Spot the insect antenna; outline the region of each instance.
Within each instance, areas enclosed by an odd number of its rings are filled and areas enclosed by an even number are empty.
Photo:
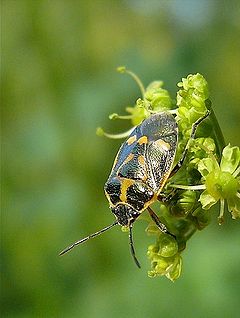
[[[129,228],[129,241],[131,254],[134,260],[134,261],[138,268],[141,268],[140,264],[136,256],[133,242],[132,231],[133,223],[130,223]]]
[[[77,241],[71,245],[69,246],[59,253],[59,257],[60,256],[68,252],[74,248],[76,246],[85,242],[90,239],[95,237],[101,234],[118,224],[118,223],[116,220],[114,223],[102,229],[101,230],[89,235],[89,236],[86,237],[82,239]]]

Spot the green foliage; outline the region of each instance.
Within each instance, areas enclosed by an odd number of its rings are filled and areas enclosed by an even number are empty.
[[[173,281],[175,280],[180,276],[182,267],[182,259],[178,250],[178,245],[175,239],[171,236],[166,234],[162,234],[156,233],[158,237],[156,243],[148,247],[148,251],[147,253],[148,257],[151,261],[152,270],[148,271],[148,276],[151,277],[161,276],[165,275],[169,279]]]
[[[206,190],[204,190],[199,199],[202,205],[203,209],[208,209],[210,208],[219,201],[221,202],[221,208],[219,217],[219,221],[221,224],[223,220],[224,206],[224,200],[226,200],[228,205],[228,209],[231,214],[233,219],[240,218],[240,197],[239,193],[240,189],[240,180],[238,176],[240,169],[240,152],[239,147],[232,147],[229,145],[223,149],[222,156],[221,160],[219,165],[214,156],[210,152],[210,157],[205,158],[201,160],[198,164],[198,171],[202,174],[202,179],[206,187]]]
[[[176,119],[181,132],[184,139],[188,139],[190,135],[192,124],[198,119],[206,113],[207,109],[205,103],[209,95],[207,82],[201,74],[198,73],[194,75],[191,74],[186,77],[188,78],[183,78],[181,83],[180,81],[177,86],[181,88],[177,93],[177,115]]]
[[[166,111],[176,114],[176,119],[179,129],[179,139],[176,159],[179,159],[183,150],[186,146],[189,150],[184,164],[184,168],[180,169],[175,176],[168,181],[163,191],[163,196],[170,195],[172,199],[160,204],[158,214],[172,234],[176,237],[161,233],[151,221],[147,228],[147,233],[156,235],[156,243],[149,246],[147,255],[151,263],[151,269],[148,273],[148,277],[165,276],[173,282],[180,277],[182,268],[182,252],[185,248],[188,240],[196,231],[204,228],[211,222],[211,207],[220,201],[219,225],[223,222],[224,206],[224,201],[227,201],[228,209],[234,219],[240,218],[240,184],[238,175],[240,171],[240,151],[238,147],[227,146],[223,148],[224,143],[222,134],[211,106],[207,81],[201,74],[189,75],[178,84],[179,89],[176,99],[176,105],[167,90],[163,88],[163,81],[155,81],[149,84],[146,89],[135,74],[124,67],[120,67],[117,71],[131,75],[139,86],[143,96],[137,100],[134,106],[125,108],[130,115],[120,116],[114,113],[109,116],[110,119],[130,119],[134,127],[139,124],[152,113]],[[210,110],[210,118],[201,123],[197,131],[197,136],[193,141],[190,137],[193,124],[207,113]],[[111,135],[98,128],[98,134],[105,135],[112,138],[119,138],[126,137],[130,131],[117,135]]]

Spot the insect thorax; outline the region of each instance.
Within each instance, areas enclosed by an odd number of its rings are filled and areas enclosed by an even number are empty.
[[[135,214],[135,219],[137,214],[139,215],[142,211],[146,209],[147,205],[150,203],[154,196],[154,192],[145,184],[139,181],[124,178],[116,177],[112,177],[114,178],[109,178],[105,185],[104,189],[112,210],[116,217],[120,214],[125,214],[130,217]]]

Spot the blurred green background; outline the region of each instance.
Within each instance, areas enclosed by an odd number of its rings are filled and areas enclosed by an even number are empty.
[[[183,274],[179,280],[173,283],[164,278],[151,279],[146,276],[149,265],[146,255],[147,246],[156,239],[145,235],[145,222],[137,222],[134,233],[137,253],[142,265],[142,270],[137,269],[130,256],[127,235],[116,228],[78,248],[62,258],[58,258],[58,252],[70,243],[111,223],[113,219],[103,192],[103,185],[107,178],[120,142],[97,137],[94,130],[100,125],[110,132],[121,132],[130,126],[128,122],[108,121],[108,113],[124,113],[125,106],[133,104],[140,93],[135,83],[129,77],[115,73],[116,66],[124,65],[136,72],[147,85],[151,80],[163,79],[166,87],[175,96],[177,82],[190,73],[201,72],[209,82],[213,105],[227,142],[239,146],[240,100],[240,1],[208,0],[174,0],[166,1],[124,0],[120,1],[104,0],[99,1],[49,0],[2,0],[2,46],[3,50],[2,81],[2,127],[3,133],[2,170],[3,174],[1,262],[2,266],[1,296],[2,316],[7,317],[175,317],[239,317],[240,273],[240,251],[239,222],[231,220],[227,213],[224,226],[218,227],[217,222],[217,211],[213,211],[212,224],[191,239],[185,252]]]

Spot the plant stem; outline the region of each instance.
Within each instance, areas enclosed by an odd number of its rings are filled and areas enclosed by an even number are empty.
[[[131,71],[126,69],[125,73],[129,74],[135,81],[138,85],[142,94],[142,97],[144,97],[145,91],[144,85],[143,84],[137,75]]]
[[[220,127],[216,117],[213,109],[211,105],[212,105],[211,101],[208,99],[207,101],[206,99],[206,104],[207,108],[211,111],[210,116],[211,123],[212,123],[214,139],[216,143],[218,156],[220,157],[223,149],[226,146],[224,138]]]

